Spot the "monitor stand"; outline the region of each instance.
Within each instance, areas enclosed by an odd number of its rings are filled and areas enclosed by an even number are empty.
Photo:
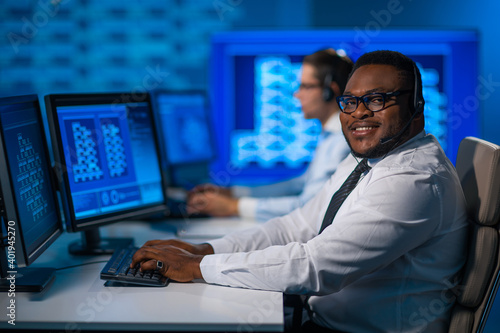
[[[50,268],[33,267],[17,268],[11,261],[7,260],[6,252],[4,246],[0,250],[0,292],[7,292],[11,295],[15,295],[15,292],[41,292],[54,278],[55,268]]]
[[[26,267],[24,268],[17,268],[13,271],[7,271],[6,276],[0,279],[0,292],[7,292],[11,293],[20,292],[40,292],[54,280],[54,276],[55,268]]]
[[[133,238],[101,238],[99,232],[99,228],[95,228],[86,231],[82,231],[81,236],[81,240],[73,242],[69,246],[69,253],[73,255],[104,255],[111,254],[118,248],[127,247],[133,244]]]

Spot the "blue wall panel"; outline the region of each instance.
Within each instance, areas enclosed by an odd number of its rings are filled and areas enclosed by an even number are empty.
[[[163,87],[181,89],[206,87],[210,35],[215,31],[224,30],[231,26],[231,17],[235,17],[239,8],[233,8],[231,16],[225,15],[221,21],[213,1],[163,1],[141,0],[124,2],[115,0],[102,1],[86,0],[64,0],[58,1],[40,0],[36,1],[0,1],[0,96],[33,93],[89,92],[143,90]]]

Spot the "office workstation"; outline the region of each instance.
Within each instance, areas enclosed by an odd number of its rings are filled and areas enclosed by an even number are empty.
[[[6,4],[0,16],[7,24],[0,29],[9,38],[0,57],[3,66],[0,78],[0,205],[3,242],[1,253],[1,329],[64,331],[287,331],[288,294],[304,294],[299,303],[303,323],[315,317],[315,324],[342,332],[397,322],[401,331],[441,327],[443,311],[450,314],[450,332],[459,327],[465,332],[496,332],[500,326],[498,290],[498,209],[486,206],[499,190],[483,188],[485,182],[497,186],[498,178],[487,173],[498,165],[498,123],[491,113],[498,98],[498,69],[490,63],[497,49],[485,49],[495,25],[488,21],[465,24],[469,16],[458,11],[436,24],[430,4],[407,3],[377,8],[366,0],[367,11],[353,18],[348,5],[298,0],[292,7],[285,0],[266,7],[263,2],[172,2],[170,7],[144,0],[127,8],[115,0],[102,4],[84,1],[51,3],[46,5]],[[433,136],[457,172],[465,194],[470,229],[466,263],[457,275],[444,276],[433,288],[445,291],[425,298],[419,311],[391,310],[388,292],[381,292],[378,315],[369,296],[355,300],[366,313],[358,318],[353,306],[346,303],[351,285],[357,286],[356,268],[368,277],[359,290],[388,287],[379,281],[395,279],[399,262],[373,267],[375,278],[360,254],[355,261],[346,247],[312,248],[317,236],[332,242],[357,244],[339,221],[328,230],[326,206],[314,203],[271,224],[254,201],[255,213],[216,217],[211,209],[196,211],[187,203],[199,193],[208,193],[199,207],[208,206],[211,193],[239,193],[240,204],[256,188],[264,198],[283,194],[266,189],[267,184],[281,184],[307,174],[325,136],[325,121],[308,115],[305,94],[321,93],[321,103],[338,105],[340,118],[357,115],[361,108],[381,115],[374,99],[350,84],[345,95],[335,87],[339,78],[328,76],[308,81],[304,67],[308,56],[322,49],[334,49],[336,55],[356,62],[363,55],[380,49],[400,52],[413,61],[408,87],[382,91],[382,110],[394,100],[400,101],[410,96],[408,125],[378,140],[381,147],[396,146],[415,118],[425,114],[425,133]],[[129,266],[135,252],[153,239],[179,241],[173,244],[210,244],[212,253],[206,252],[198,267],[206,276],[182,283],[166,277],[167,257],[153,257],[142,262],[157,266],[145,273]],[[413,275],[416,280],[400,288],[414,288],[417,297],[428,281],[419,274],[439,260],[453,266],[459,255],[442,251],[426,261],[417,255],[411,262],[423,265]],[[271,244],[271,225],[284,225],[285,220],[295,225],[281,235],[302,240],[284,245],[292,250],[284,256],[280,244]],[[344,269],[347,281],[338,288],[332,262],[359,261],[359,266]],[[319,259],[309,266],[299,261],[337,248],[323,274]],[[371,189],[363,183],[373,181],[371,169],[366,169],[351,197],[360,198]],[[336,312],[325,306],[328,299],[323,293],[340,295],[329,300],[344,312]],[[321,231],[314,235],[297,221],[306,220]],[[334,24],[324,13],[334,10],[343,13]],[[395,207],[387,213],[381,201],[377,214],[401,214]],[[313,193],[330,201],[331,194],[319,188]],[[482,283],[470,290],[479,269]],[[334,228],[342,229],[343,239],[331,235]],[[349,219],[349,213],[340,209],[338,217]],[[435,200],[419,211],[432,211]],[[292,303],[294,326],[298,306]],[[162,243],[160,256],[172,243]],[[369,165],[377,171],[378,156]],[[290,272],[290,280],[275,271]],[[448,201],[443,217],[452,212]],[[409,237],[405,245],[409,245],[418,238]],[[415,206],[421,202],[415,189]],[[356,213],[356,203],[346,203]],[[324,97],[330,86],[333,97]],[[460,229],[458,224],[443,233]],[[197,19],[186,19],[187,12]]]
[[[140,245],[150,239],[191,238],[196,242],[222,236],[229,231],[251,227],[256,222],[228,219],[191,221],[187,218],[165,220],[169,210],[163,196],[161,166],[149,99],[136,103],[120,103],[116,100],[127,95],[91,95],[49,95],[47,105],[51,105],[50,125],[54,138],[55,171],[51,166],[37,95],[3,99],[1,108],[2,142],[4,162],[8,167],[2,175],[4,209],[5,231],[9,236],[2,263],[2,269],[3,307],[12,309],[10,322],[2,322],[3,328],[71,330],[145,330],[236,331],[244,327],[267,331],[280,331],[282,327],[282,297],[280,293],[234,289],[198,283],[184,284],[163,280],[164,283],[135,287],[111,280],[108,287],[100,277],[101,270],[115,249],[135,244]],[[159,212],[164,216],[163,220],[135,222],[122,220],[150,216]],[[60,213],[56,188],[61,188],[64,203]],[[191,225],[200,226],[208,232],[190,231]],[[61,216],[65,216],[67,234],[61,235],[63,230]],[[260,306],[269,306],[264,315]],[[99,126],[103,131],[96,131],[94,126]],[[29,267],[17,269],[18,264]]]

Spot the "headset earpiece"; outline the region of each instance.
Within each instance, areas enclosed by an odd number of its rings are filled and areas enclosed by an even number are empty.
[[[324,101],[327,102],[328,102],[334,99],[334,92],[331,87],[332,79],[332,74],[330,73],[329,72],[325,78],[325,80],[323,86],[322,96]]]
[[[421,93],[422,90],[419,83],[418,76],[417,77],[418,72],[416,64],[415,63],[413,64],[414,68],[414,94],[413,92],[414,100],[414,112],[417,113],[423,113],[424,109],[425,102]]]

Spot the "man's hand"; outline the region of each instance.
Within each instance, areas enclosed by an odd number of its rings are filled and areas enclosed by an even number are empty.
[[[149,246],[147,247],[158,246],[173,246],[187,251],[192,254],[199,255],[203,255],[214,254],[214,251],[211,245],[207,243],[199,244],[194,244],[186,242],[181,240],[175,239],[169,239],[167,240],[152,240],[147,242],[142,246]]]
[[[238,215],[238,199],[234,198],[212,191],[205,191],[203,192],[195,193],[191,194],[188,198],[187,205],[187,211],[189,214],[198,213],[202,213],[214,216],[222,217]]]
[[[166,244],[156,243],[156,245],[145,245],[138,250],[134,255],[132,260],[131,267],[136,266],[139,262],[141,271],[152,270],[156,269],[158,260],[163,263],[163,267],[160,271],[161,274],[178,282],[187,282],[196,279],[203,279],[200,268],[200,263],[204,256],[200,254],[194,254],[186,250],[172,245]],[[153,244],[160,241],[147,242]]]
[[[189,191],[189,196],[205,192],[210,192],[217,193],[224,196],[231,197],[232,197],[232,193],[230,188],[222,187],[212,184],[206,183],[208,184],[203,184],[195,186],[194,188]]]

